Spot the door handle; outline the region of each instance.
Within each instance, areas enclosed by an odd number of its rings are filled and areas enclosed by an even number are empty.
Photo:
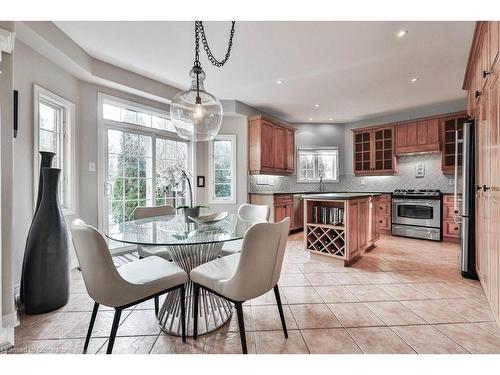
[[[482,190],[483,187],[479,185],[476,186],[476,191],[478,191],[478,192]]]
[[[491,189],[491,188],[485,185],[483,185],[483,191],[486,191]]]

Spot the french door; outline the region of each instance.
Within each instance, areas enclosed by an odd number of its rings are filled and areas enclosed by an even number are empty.
[[[104,162],[105,172],[103,211],[103,229],[105,233],[119,233],[123,222],[133,219],[133,210],[139,206],[155,206],[168,204],[176,207],[187,203],[185,184],[174,171],[181,169],[189,170],[189,161],[188,144],[153,133],[130,129],[122,126],[106,125],[104,129],[105,139],[105,158]],[[109,245],[112,250],[122,248],[123,244],[113,241],[109,241]]]

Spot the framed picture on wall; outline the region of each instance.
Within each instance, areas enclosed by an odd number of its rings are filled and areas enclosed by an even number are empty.
[[[205,176],[197,176],[197,187],[205,187]]]

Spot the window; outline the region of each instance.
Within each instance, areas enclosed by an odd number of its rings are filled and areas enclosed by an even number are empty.
[[[76,194],[75,171],[76,171],[74,149],[74,138],[75,108],[74,104],[43,88],[36,85],[34,87],[34,98],[35,150],[35,167],[34,169],[35,173],[34,180],[36,184],[39,179],[39,166],[40,160],[39,151],[47,151],[54,152],[56,155],[53,160],[53,167],[60,168],[61,172],[59,184],[59,200],[64,214],[68,215],[76,213]]]
[[[185,180],[180,177],[179,169],[185,170],[189,175],[192,171],[192,148],[190,143],[177,137],[175,130],[169,121],[167,112],[103,94],[99,94],[100,122],[99,143],[101,152],[99,158],[100,181],[99,226],[108,233],[118,233],[123,222],[133,219],[133,211],[138,206],[170,205],[176,207],[189,203]],[[110,249],[122,248],[124,244],[109,241]]]
[[[298,173],[297,180],[300,182],[315,182],[320,180],[320,176],[325,181],[338,181],[339,175],[339,163],[338,156],[339,152],[337,147],[333,147],[329,148],[298,148]]]
[[[173,132],[175,132],[175,127],[165,114],[164,114],[147,109],[128,103],[115,103],[106,99],[103,104],[103,117],[105,120],[109,120],[131,124],[140,126]]]
[[[212,203],[236,203],[235,178],[236,156],[236,135],[218,135],[209,145],[209,201]]]

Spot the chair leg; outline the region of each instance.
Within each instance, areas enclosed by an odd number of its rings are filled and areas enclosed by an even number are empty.
[[[111,354],[113,349],[115,339],[120,320],[122,309],[120,308],[116,308],[112,325],[112,327],[108,343],[106,354]]]
[[[185,286],[184,284],[180,287],[181,311],[181,319],[182,337],[182,341],[185,342],[186,340],[186,320],[185,299]]]
[[[154,297],[154,302],[155,316],[158,317],[159,311],[159,296],[155,296],[157,297]]]
[[[87,334],[84,346],[83,353],[86,353],[91,336],[91,335],[99,307],[99,303],[95,302],[92,313],[91,318],[89,325]]]
[[[237,302],[236,301],[235,306],[237,313],[240,336],[243,354],[247,354],[248,353],[247,349],[246,336],[243,313],[242,302]]]
[[[276,284],[273,289],[274,289],[274,292],[277,303],[278,308],[282,325],[284,333],[285,338],[288,338],[288,336],[286,324],[282,306],[279,290],[278,285]]]
[[[199,298],[200,285],[193,283],[193,300],[194,298],[193,305],[193,335],[193,339],[195,340],[197,339],[198,329],[198,318]]]

